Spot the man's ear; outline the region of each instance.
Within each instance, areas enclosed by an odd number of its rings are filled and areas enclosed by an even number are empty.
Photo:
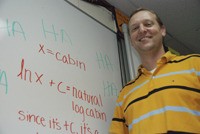
[[[162,26],[161,28],[162,36],[165,37],[166,35],[166,30],[165,26]]]

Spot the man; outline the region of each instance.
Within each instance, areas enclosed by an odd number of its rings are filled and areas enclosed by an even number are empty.
[[[119,94],[117,101],[117,103],[109,131],[110,134],[149,134],[184,133],[188,134],[191,133],[200,134],[200,55],[196,54],[181,56],[176,56],[169,52],[165,52],[163,41],[163,39],[166,34],[166,30],[162,22],[155,12],[147,9],[140,8],[131,15],[129,23],[129,30],[132,46],[136,49],[140,56],[142,63],[138,70],[138,76],[124,87]]]

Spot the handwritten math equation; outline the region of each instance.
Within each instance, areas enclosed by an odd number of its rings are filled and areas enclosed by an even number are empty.
[[[38,114],[31,113],[28,111],[23,110],[19,110],[17,113],[19,122],[20,121],[23,122],[31,123],[32,125],[41,126],[41,127],[49,129],[58,131],[59,132],[64,132],[68,134],[100,134],[100,132],[96,129],[92,128],[89,124],[85,122],[79,123],[77,123],[73,121],[67,120],[63,121],[55,117],[48,117],[48,118]],[[40,134],[38,131],[36,134]]]

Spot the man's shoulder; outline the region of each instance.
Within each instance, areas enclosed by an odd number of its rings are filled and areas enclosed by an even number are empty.
[[[126,92],[132,89],[139,84],[138,83],[138,82],[141,83],[141,78],[140,80],[142,73],[138,73],[138,74],[135,78],[131,80],[126,84],[125,85],[122,89],[121,91],[125,91]]]
[[[188,54],[184,55],[180,55],[172,56],[174,57],[170,59],[170,62],[181,61],[194,60],[200,60],[200,54]]]

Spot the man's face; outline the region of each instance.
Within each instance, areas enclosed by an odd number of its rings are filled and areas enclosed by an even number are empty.
[[[129,31],[131,39],[131,42],[133,46],[139,53],[147,52],[152,50],[156,48],[160,48],[163,44],[162,42],[163,38],[166,34],[166,32],[165,27],[160,27],[157,21],[156,20],[156,16],[150,12],[148,11],[141,11],[132,16],[129,22]]]

